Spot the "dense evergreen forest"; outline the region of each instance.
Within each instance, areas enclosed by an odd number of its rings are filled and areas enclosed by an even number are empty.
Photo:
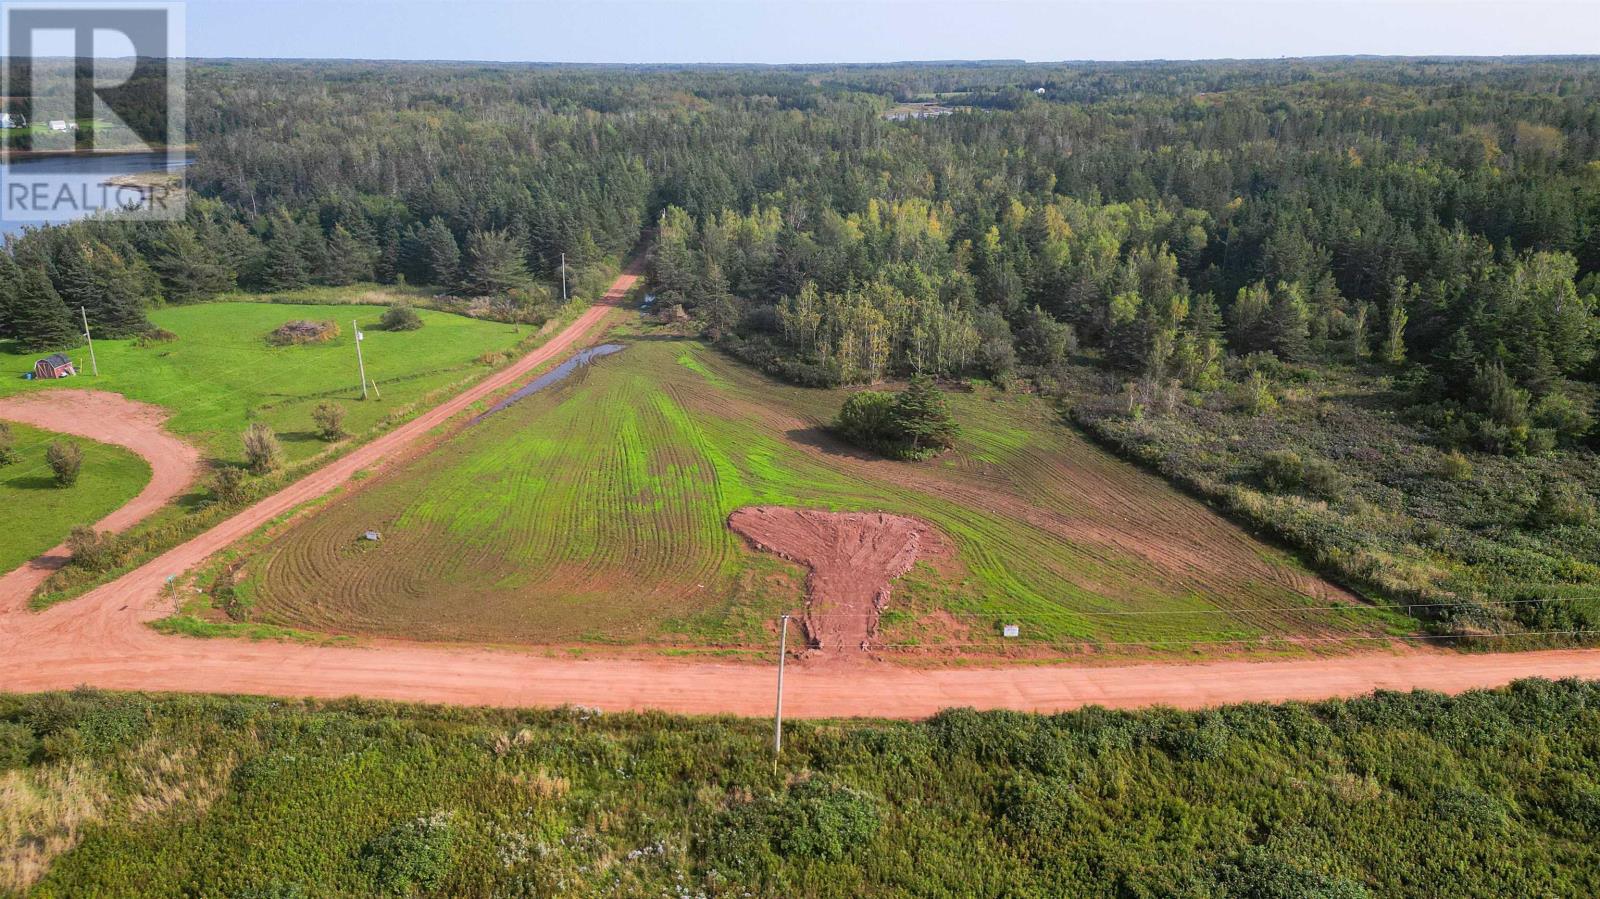
[[[601,271],[653,229],[651,276],[657,302],[739,357],[797,383],[835,385],[930,375],[951,381],[976,377],[1052,394],[1092,433],[1298,547],[1320,568],[1377,598],[1408,603],[1443,635],[1465,637],[1519,631],[1582,637],[1597,619],[1587,604],[1600,588],[1595,415],[1600,264],[1600,60],[1412,60],[1138,64],[658,68],[246,62],[197,63],[190,68],[191,200],[185,223],[84,224],[27,233],[0,260],[0,334],[40,350],[75,340],[68,309],[83,305],[102,334],[136,334],[151,304],[193,302],[226,291],[403,281],[462,296],[491,297],[506,316],[545,314],[563,253],[578,274]]]
[[[767,721],[602,713],[584,708],[534,712],[404,706],[375,702],[308,703],[251,698],[73,694],[0,697],[0,778],[8,808],[0,823],[0,894],[304,899],[338,896],[526,897],[559,896],[787,897],[940,896],[1333,899],[1463,896],[1594,896],[1600,889],[1600,778],[1594,747],[1600,736],[1600,687],[1574,682],[1523,681],[1496,692],[1391,694],[1313,704],[1235,706],[1202,712],[1084,710],[1051,716],[950,709],[925,722],[790,722],[780,765],[773,766]]]

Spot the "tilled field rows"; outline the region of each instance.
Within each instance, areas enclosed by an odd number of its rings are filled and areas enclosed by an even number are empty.
[[[643,340],[494,415],[292,528],[252,563],[251,576],[265,616],[273,622],[344,632],[487,642],[650,642],[766,645],[766,619],[803,603],[799,570],[746,548],[725,526],[730,511],[754,504],[897,512],[929,521],[949,546],[920,576],[937,586],[937,601],[906,595],[908,610],[955,619],[965,640],[989,640],[996,620],[1018,621],[1032,640],[1094,642],[1292,638],[1381,633],[1384,619],[1368,611],[1325,612],[1313,608],[1359,603],[1155,478],[1111,458],[1065,429],[1037,399],[986,392],[954,398],[965,431],[959,452],[927,465],[906,465],[867,458],[832,443],[819,428],[842,394],[780,386],[695,344]],[[378,544],[357,539],[368,528],[383,532]]]

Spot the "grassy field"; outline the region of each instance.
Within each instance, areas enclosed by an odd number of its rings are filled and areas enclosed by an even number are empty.
[[[64,540],[72,526],[97,521],[137,495],[151,477],[150,467],[140,457],[122,448],[75,437],[69,437],[15,423],[8,423],[16,442],[18,462],[0,468],[0,508],[5,509],[5,536],[0,541],[0,573],[8,572]],[[79,479],[73,487],[57,487],[44,457],[47,445],[57,439],[78,444],[84,455]]]
[[[0,896],[91,897],[447,897],[640,896],[709,897],[1317,897],[1331,899],[1600,895],[1600,686],[1532,681],[1454,698],[1419,692],[1310,704],[1236,706],[1202,712],[1088,710],[1052,716],[949,710],[926,722],[787,722],[782,763],[772,766],[769,721],[561,710],[538,712],[404,706],[374,702],[313,704],[255,698],[74,693],[0,699]]]
[[[928,464],[869,459],[834,443],[819,426],[835,412],[844,393],[782,386],[695,342],[644,337],[555,386],[480,421],[433,451],[289,527],[242,565],[239,587],[262,623],[343,633],[511,643],[646,643],[685,647],[768,647],[772,617],[803,605],[803,571],[746,547],[725,525],[732,510],[756,503],[906,513],[933,523],[947,543],[901,582],[883,634],[890,650],[911,655],[950,650],[979,653],[999,647],[998,623],[1020,623],[1025,644],[1112,650],[1129,641],[1271,641],[1274,646],[1387,632],[1405,623],[1365,606],[1319,610],[1349,598],[1169,486],[1083,441],[1038,398],[978,388],[951,397],[964,434],[956,451]],[[377,544],[356,539],[369,528],[383,533]]]
[[[340,401],[347,411],[346,430],[360,434],[393,411],[484,369],[476,361],[483,353],[507,351],[530,334],[529,329],[423,310],[424,328],[410,332],[386,332],[375,329],[382,309],[345,305],[221,302],[154,310],[151,322],[177,335],[177,340],[141,347],[131,340],[102,340],[95,343],[101,375],[90,376],[87,350],[81,347],[71,353],[83,375],[53,383],[25,381],[20,374],[30,370],[37,354],[20,354],[14,346],[0,342],[0,371],[16,375],[0,379],[0,396],[21,391],[71,388],[107,390],[166,407],[174,412],[169,427],[222,460],[240,457],[239,435],[253,419],[265,422],[279,433],[290,461],[312,456],[327,446],[314,435],[309,411],[323,400]],[[326,343],[279,347],[268,344],[267,334],[293,319],[337,321],[341,334]],[[378,382],[383,398],[361,402],[351,321],[359,320],[367,335],[363,345],[369,376]]]

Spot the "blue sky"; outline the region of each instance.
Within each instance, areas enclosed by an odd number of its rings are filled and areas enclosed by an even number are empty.
[[[192,56],[379,58],[599,62],[862,62],[939,59],[1023,58],[1028,60],[1265,57],[1341,54],[1600,54],[1600,0],[1502,0],[1495,2],[1344,0],[1146,2],[1142,0],[913,2],[909,0],[564,0],[188,0],[187,51]]]

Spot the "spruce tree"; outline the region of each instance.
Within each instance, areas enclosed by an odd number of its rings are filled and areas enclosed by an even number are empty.
[[[462,274],[462,287],[465,291],[482,296],[493,296],[503,294],[526,285],[529,279],[525,261],[519,246],[506,231],[474,231],[467,237],[467,263]]]
[[[708,262],[706,277],[697,300],[696,316],[703,322],[706,335],[713,341],[718,340],[735,329],[742,317],[742,311],[737,300],[731,292],[719,266],[714,262]]]
[[[339,223],[334,227],[327,244],[326,262],[322,280],[329,285],[341,286],[372,279],[374,254],[371,246],[359,239]]]
[[[374,279],[381,284],[393,284],[399,280],[402,270],[402,238],[394,223],[389,223],[384,228],[378,240],[378,248],[374,263]]]
[[[906,455],[913,458],[953,446],[957,429],[944,396],[931,378],[924,374],[913,377],[908,387],[896,398],[893,413],[894,423],[907,449]]]
[[[27,352],[76,346],[82,340],[79,328],[42,267],[29,267],[21,276],[13,306],[13,332],[20,346]]]
[[[8,253],[0,252],[0,339],[8,339],[16,336],[15,328],[17,296],[21,275],[19,268]]]
[[[261,286],[269,290],[289,290],[304,287],[309,283],[309,267],[304,252],[299,226],[285,214],[274,221],[260,275]]]
[[[1274,291],[1268,325],[1270,348],[1281,358],[1291,361],[1304,361],[1309,356],[1309,311],[1300,283],[1280,283]]]
[[[132,336],[150,328],[141,299],[135,292],[136,279],[122,260],[107,246],[97,243],[67,245],[57,266],[57,289],[69,311],[82,309],[98,336],[117,338]]]
[[[159,276],[167,298],[176,303],[196,302],[230,289],[234,286],[233,269],[203,244],[193,229],[186,225],[176,225],[168,229],[153,258],[152,264]]]
[[[434,218],[419,234],[420,255],[424,270],[424,281],[448,289],[455,287],[459,275],[461,254],[456,238],[442,219]]]

